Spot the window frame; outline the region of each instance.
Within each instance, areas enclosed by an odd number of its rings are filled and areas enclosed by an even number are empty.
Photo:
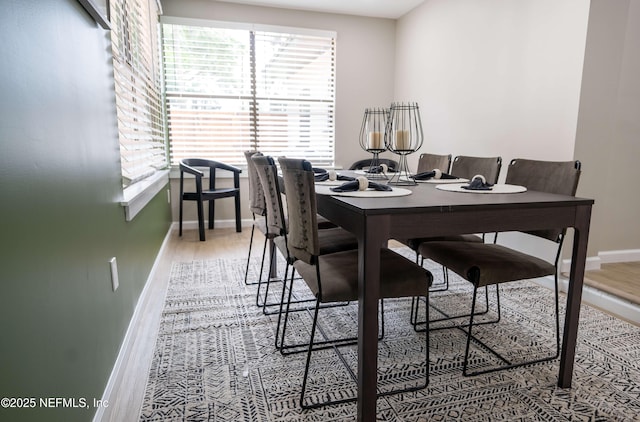
[[[330,134],[322,150],[329,152],[324,155],[323,165],[329,167],[335,165],[335,136],[336,132],[335,123],[336,95],[336,45],[337,33],[334,31],[281,26],[211,20],[196,19],[167,16],[160,16],[160,23],[162,30],[164,24],[222,29],[241,30],[254,33],[259,32],[276,33],[326,38],[330,39],[331,47],[330,51],[331,57],[331,88],[326,91],[330,96],[330,101],[325,101],[329,110]],[[250,132],[247,142],[239,142],[235,145],[241,150],[254,149],[261,149],[260,132],[256,128],[256,124],[260,119],[260,111],[247,112],[249,119],[247,126]],[[246,100],[255,106],[259,102],[264,100],[255,88],[255,57],[252,59],[250,74],[251,78],[250,84],[254,84],[252,91]],[[178,158],[174,158],[170,124],[167,120],[167,134],[169,146],[169,160],[172,170],[177,166]],[[173,96],[178,97],[179,93],[172,93],[163,85],[163,94],[166,100],[165,109],[170,115],[169,97]],[[246,165],[242,157],[236,157],[231,164],[242,166]],[[163,80],[166,84],[169,79],[166,75],[163,61]],[[318,103],[323,102],[311,97],[307,102]],[[207,97],[213,99],[223,97],[220,95],[207,95]],[[233,98],[241,99],[245,97],[239,95]],[[298,146],[305,144],[299,143],[293,145]],[[163,60],[165,59],[165,53],[163,49]],[[245,144],[249,147],[244,148]]]

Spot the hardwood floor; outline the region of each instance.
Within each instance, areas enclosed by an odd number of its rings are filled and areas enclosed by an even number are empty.
[[[109,406],[99,410],[93,421],[130,421],[138,419],[144,396],[148,374],[152,359],[172,263],[182,261],[206,260],[221,258],[247,258],[251,227],[244,227],[242,233],[237,233],[234,228],[218,228],[206,231],[206,242],[199,241],[197,230],[184,230],[182,238],[178,236],[177,229],[172,229],[168,234],[145,291],[142,295],[118,360],[104,398],[109,401]],[[587,272],[584,283],[619,296],[634,303],[640,304],[640,262],[617,264],[605,264],[601,270]],[[255,257],[260,253],[264,238],[258,233],[254,242]],[[391,242],[390,247],[399,246],[396,242]]]
[[[148,375],[152,359],[171,268],[173,262],[231,258],[247,258],[251,227],[244,227],[242,233],[237,233],[234,228],[218,228],[206,231],[206,242],[199,241],[197,230],[183,230],[183,236],[179,238],[177,229],[172,229],[167,235],[160,255],[153,270],[146,288],[141,297],[124,342],[103,399],[107,400],[110,405],[98,409],[93,421],[104,421],[117,422],[138,420],[144,397]],[[258,233],[254,242],[255,251],[260,253],[264,238]]]
[[[640,304],[640,262],[626,262],[622,263],[615,263],[603,264],[599,270],[595,270],[587,271],[585,275],[585,284],[614,295],[636,304]]]

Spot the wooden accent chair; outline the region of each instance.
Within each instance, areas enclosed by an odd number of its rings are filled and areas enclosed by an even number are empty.
[[[231,197],[235,199],[235,209],[236,231],[240,233],[242,229],[241,222],[239,176],[241,169],[218,161],[195,158],[183,159],[180,163],[180,193],[179,216],[179,236],[182,236],[183,208],[183,201],[193,201],[197,202],[199,237],[201,241],[205,241],[204,218],[204,201],[208,202],[208,226],[210,230],[214,228],[215,207],[214,200]],[[234,187],[226,188],[216,188],[216,170],[227,171],[233,173]],[[192,174],[195,178],[195,191],[184,191],[184,173]],[[209,168],[209,188],[204,190],[202,180],[205,176],[204,172],[197,168]]]

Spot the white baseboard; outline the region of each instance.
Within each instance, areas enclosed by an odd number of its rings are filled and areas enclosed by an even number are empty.
[[[626,250],[606,251],[598,253],[598,257],[599,256],[603,264],[608,263],[629,262],[640,261],[640,249],[632,249],[630,250]]]
[[[594,257],[587,257],[585,264],[585,271],[593,270],[597,270],[601,268],[602,260],[598,255]],[[569,273],[571,265],[571,259],[564,259],[560,264],[560,273]]]
[[[235,228],[235,219],[228,219],[226,220],[215,220],[215,227],[224,228]],[[191,221],[183,221],[183,229],[194,230],[198,230],[198,222],[196,219]],[[242,219],[241,222],[242,227],[251,227],[253,224],[253,219]],[[179,226],[179,222],[175,221],[172,224],[172,228],[176,228]],[[206,226],[207,223],[205,221],[205,228]]]
[[[611,263],[629,262],[640,261],[640,249],[632,249],[630,250],[619,250],[599,252],[597,256],[587,258],[585,266],[585,271],[592,270],[596,270],[600,269],[602,264]],[[567,273],[570,271],[571,259],[566,259],[561,261],[560,271],[563,273]]]
[[[142,291],[138,300],[117,357],[102,398],[102,402],[116,406],[117,402],[114,398],[123,377],[125,369],[125,364],[129,358],[133,353],[134,345],[134,339],[140,332],[141,321],[145,317],[144,314],[145,305],[149,302],[152,290],[151,283],[155,275],[172,231],[169,229],[164,239]],[[106,412],[111,411],[107,406],[99,406],[93,418],[93,422],[102,422]],[[149,359],[149,366],[152,360]]]

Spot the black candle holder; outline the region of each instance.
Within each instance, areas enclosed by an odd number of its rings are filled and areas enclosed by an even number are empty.
[[[411,154],[418,150],[422,145],[424,138],[419,108],[417,103],[392,103],[389,113],[385,135],[385,145],[388,150],[395,154],[399,155],[399,165],[397,170],[387,184],[406,186],[416,185],[415,180],[411,176],[408,165],[407,159],[407,155]]]
[[[385,138],[385,132],[388,120],[389,110],[382,108],[367,108],[365,111],[359,138],[360,145],[362,149],[372,154],[372,158],[369,167],[365,172],[366,177],[370,179],[388,179],[387,175],[381,169],[379,158],[379,154],[386,151]]]

